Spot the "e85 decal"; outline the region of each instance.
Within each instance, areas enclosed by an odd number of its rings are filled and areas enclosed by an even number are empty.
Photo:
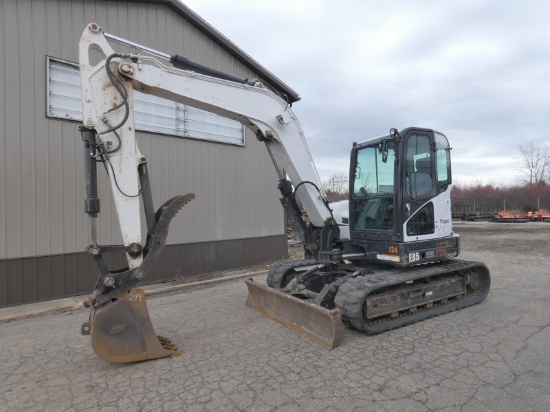
[[[409,253],[409,262],[416,262],[420,260],[420,253],[418,252],[412,252],[414,253]]]

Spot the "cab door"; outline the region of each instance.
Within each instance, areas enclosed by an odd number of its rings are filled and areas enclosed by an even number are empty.
[[[404,184],[402,210],[403,222],[403,235],[404,241],[425,240],[444,237],[451,234],[450,197],[451,181],[450,150],[446,136],[432,130],[412,129],[405,135],[403,147],[403,165],[402,176]]]
[[[435,173],[435,163],[433,152],[434,135],[433,131],[423,130],[410,130],[404,138],[403,153],[403,167],[402,176],[404,184],[403,191],[402,214],[404,222],[403,232],[404,240],[416,240],[429,239],[435,237],[435,206],[433,200],[436,196]]]

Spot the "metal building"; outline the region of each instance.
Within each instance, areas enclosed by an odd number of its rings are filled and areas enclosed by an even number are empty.
[[[0,0],[0,307],[90,292],[99,274],[94,262],[84,251],[88,241],[84,200],[83,145],[78,129],[78,84],[74,85],[79,39],[87,23],[96,22],[107,32],[159,50],[182,54],[197,62],[243,78],[261,78],[287,96],[291,102],[300,99],[296,93],[177,0],[101,1],[97,0]],[[150,281],[245,266],[285,256],[287,252],[283,210],[278,199],[277,177],[264,146],[249,132],[205,113],[193,113],[191,108],[166,105],[157,101],[144,101],[138,135],[139,148],[148,157],[154,201],[157,207],[175,194],[196,193],[196,199],[182,209],[171,226],[166,249],[149,277]],[[117,220],[111,202],[108,180],[100,173],[100,196],[102,204],[99,226],[99,243],[104,244],[121,244]],[[112,263],[121,265],[125,258],[113,257]],[[179,127],[193,123],[198,127]]]

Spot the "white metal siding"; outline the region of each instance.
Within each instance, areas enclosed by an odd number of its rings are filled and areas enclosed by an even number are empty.
[[[46,55],[69,61],[76,61],[78,42],[85,25],[90,22],[98,22],[108,32],[163,51],[180,53],[203,64],[243,77],[253,77],[253,73],[168,7],[154,4],[110,1],[70,0],[0,0],[0,259],[68,253],[82,251],[87,241],[84,207],[83,146],[76,122],[48,119],[46,103]],[[154,198],[157,207],[174,194],[194,192],[197,198],[182,210],[171,228],[168,243],[202,242],[279,234],[283,234],[283,212],[278,199],[277,178],[264,147],[247,131],[245,147],[170,137],[153,133],[140,132],[137,137],[142,151],[148,157]],[[104,171],[100,169],[100,193],[102,210],[99,230],[101,243],[119,243],[120,237]]]
[[[152,95],[148,95],[135,90],[133,94],[136,130],[165,134],[173,136],[182,136],[231,144],[244,145],[244,126],[238,122],[205,111]],[[66,120],[74,120],[83,121],[82,110],[81,87],[78,64],[62,61],[48,56],[47,63],[47,110],[48,116]]]

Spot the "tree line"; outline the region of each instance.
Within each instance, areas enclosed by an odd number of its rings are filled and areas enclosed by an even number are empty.
[[[455,184],[451,193],[454,214],[462,210],[466,213],[482,214],[497,213],[503,210],[518,212],[527,212],[542,209],[550,210],[550,147],[541,141],[531,140],[517,145],[520,160],[518,166],[518,176],[515,183],[506,186],[492,183],[485,184],[480,182],[468,185]],[[322,182],[322,187],[326,194],[329,201],[336,201],[348,198],[349,188],[348,176],[342,173],[336,173]]]

